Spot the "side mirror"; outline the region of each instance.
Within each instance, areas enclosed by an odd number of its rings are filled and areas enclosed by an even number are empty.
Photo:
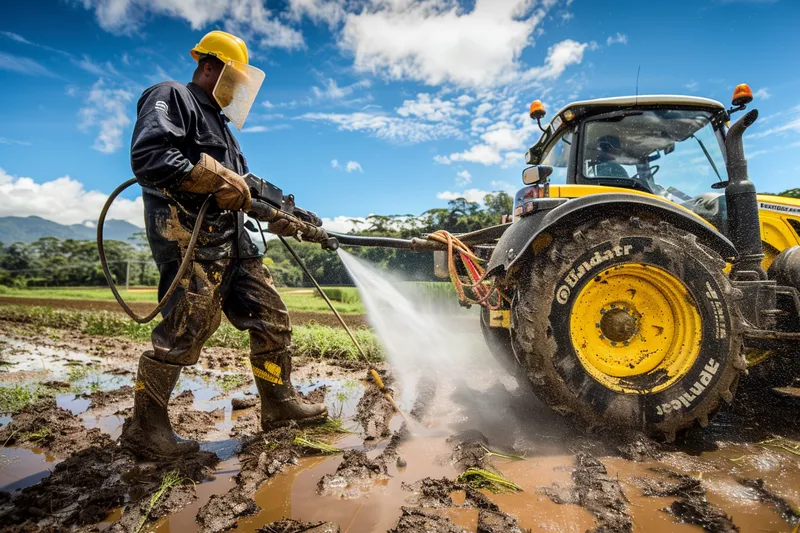
[[[523,170],[522,177],[523,184],[529,185],[546,182],[548,178],[554,170],[552,166],[542,165],[528,167]]]

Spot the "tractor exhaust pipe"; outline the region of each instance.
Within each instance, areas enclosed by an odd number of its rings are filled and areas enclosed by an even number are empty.
[[[725,190],[731,239],[739,254],[738,260],[734,263],[731,273],[731,279],[735,281],[749,281],[766,280],[767,276],[761,265],[764,255],[760,232],[760,223],[755,185],[749,179],[742,139],[745,130],[754,123],[758,116],[758,110],[751,110],[732,125],[727,134],[725,143],[727,155],[728,184]]]

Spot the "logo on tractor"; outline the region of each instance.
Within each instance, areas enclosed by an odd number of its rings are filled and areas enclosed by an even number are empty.
[[[595,251],[592,256],[588,261],[584,261],[576,268],[571,269],[556,292],[556,299],[558,303],[562,305],[566,303],[570,297],[571,291],[584,276],[599,265],[618,257],[630,255],[633,245],[618,245],[602,251]]]
[[[684,392],[678,399],[663,403],[657,407],[657,414],[662,416],[671,412],[690,407],[694,400],[703,393],[711,382],[713,377],[719,369],[720,364],[711,358],[705,366],[698,379],[690,388],[688,392]]]

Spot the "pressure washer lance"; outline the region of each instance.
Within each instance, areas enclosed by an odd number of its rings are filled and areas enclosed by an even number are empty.
[[[329,307],[349,336],[363,360],[369,365],[369,372],[372,378],[379,390],[390,403],[396,412],[402,416],[407,425],[410,425],[408,418],[395,401],[391,393],[386,387],[382,379],[372,364],[350,328],[346,323],[329,298],[304,263],[283,236],[278,237],[297,263],[312,282],[321,296],[325,301]],[[262,239],[266,248],[266,240],[261,229],[260,222],[257,220]]]

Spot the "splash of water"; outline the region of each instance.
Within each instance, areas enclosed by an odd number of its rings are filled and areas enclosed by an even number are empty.
[[[410,287],[397,277],[385,271],[379,269],[339,248],[339,255],[356,285],[366,309],[369,321],[385,348],[390,364],[404,392],[404,401],[413,386],[409,387],[422,373],[435,374],[449,378],[456,378],[469,373],[484,372],[489,368],[496,368],[481,337],[477,312],[445,315],[437,312],[428,305],[427,297]]]

